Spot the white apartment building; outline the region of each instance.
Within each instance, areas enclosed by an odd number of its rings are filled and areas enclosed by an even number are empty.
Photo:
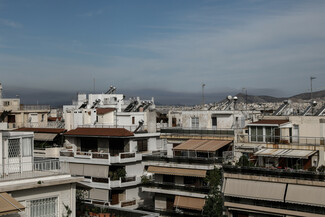
[[[76,183],[84,179],[70,176],[68,165],[57,160],[34,161],[33,154],[33,133],[29,132],[18,132],[0,131],[0,193],[0,215],[12,216],[37,217],[58,217],[67,214],[68,210],[72,210],[71,217],[75,217],[76,189]]]

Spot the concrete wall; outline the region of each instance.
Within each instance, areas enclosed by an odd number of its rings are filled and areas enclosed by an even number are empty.
[[[57,216],[61,216],[66,215],[66,210],[63,205],[68,205],[69,207],[72,211],[71,217],[75,217],[76,203],[75,184],[66,184],[64,185],[60,185],[30,189],[15,191],[11,192],[11,196],[13,197],[19,202],[23,205],[26,206],[28,201],[46,198],[54,197],[58,197],[59,215]],[[28,212],[28,209],[25,210]]]

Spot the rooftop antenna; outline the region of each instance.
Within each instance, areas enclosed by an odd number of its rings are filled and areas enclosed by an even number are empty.
[[[93,78],[93,92],[95,95],[95,78]]]

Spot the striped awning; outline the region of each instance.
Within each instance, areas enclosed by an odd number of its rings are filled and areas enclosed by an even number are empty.
[[[225,196],[229,196],[242,198],[246,198],[260,200],[266,200],[284,202],[285,191],[286,189],[286,184],[284,183],[276,183],[270,182],[258,181],[239,179],[235,179],[227,178],[225,183],[224,184],[224,189],[223,191]]]
[[[184,176],[191,177],[206,177],[206,170],[191,169],[175,168],[167,167],[149,166],[148,168],[148,172],[152,173],[168,175]]]
[[[23,211],[24,211],[25,207],[12,197],[8,194],[5,192],[1,193],[0,194],[0,216],[5,215],[17,213]]]
[[[216,151],[221,148],[231,143],[232,143],[232,141],[226,140],[198,140],[192,139],[185,142],[184,142],[177,146],[172,149],[175,151],[182,151],[186,150],[193,151],[212,152]]]
[[[317,151],[310,150],[306,150],[288,149],[262,149],[254,153],[255,156],[271,157],[275,157],[292,158],[303,158],[307,159],[309,156],[314,155]]]

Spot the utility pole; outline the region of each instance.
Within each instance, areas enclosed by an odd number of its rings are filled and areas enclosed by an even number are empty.
[[[247,89],[246,88],[242,88],[242,91],[246,90],[245,91],[245,106],[247,112]]]
[[[310,83],[311,87],[310,92],[310,98],[312,101],[312,80],[315,79],[316,79],[316,77],[312,77],[311,75],[310,79]]]
[[[204,94],[204,89],[205,85],[203,82],[202,87],[202,105],[203,107],[205,103]]]

